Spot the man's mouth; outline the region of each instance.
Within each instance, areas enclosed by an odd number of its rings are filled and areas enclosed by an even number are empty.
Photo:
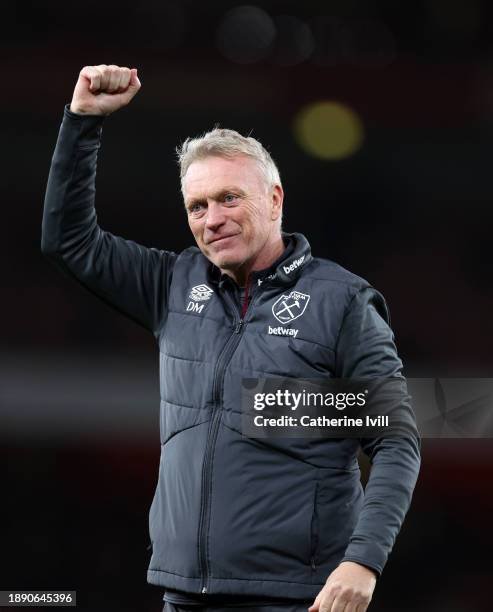
[[[238,234],[233,234],[229,235],[221,236],[214,238],[207,243],[205,244],[209,245],[235,236]]]

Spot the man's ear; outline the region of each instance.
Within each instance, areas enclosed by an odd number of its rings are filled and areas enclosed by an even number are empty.
[[[281,216],[284,196],[283,190],[281,185],[275,184],[272,189],[271,200],[271,220],[276,220]]]

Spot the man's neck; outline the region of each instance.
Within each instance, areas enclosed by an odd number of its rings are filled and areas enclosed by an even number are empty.
[[[286,247],[280,234],[277,239],[263,249],[261,254],[257,257],[253,263],[245,263],[242,267],[235,270],[227,269],[229,270],[221,269],[221,272],[230,276],[234,279],[238,286],[242,287],[246,285],[248,277],[251,272],[266,269],[279,258],[284,251]]]

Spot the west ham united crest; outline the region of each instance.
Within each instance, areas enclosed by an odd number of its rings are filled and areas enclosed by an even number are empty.
[[[290,322],[300,317],[304,312],[310,299],[310,295],[301,293],[297,291],[292,291],[287,295],[283,295],[273,304],[272,309],[273,314],[280,323],[285,324]]]

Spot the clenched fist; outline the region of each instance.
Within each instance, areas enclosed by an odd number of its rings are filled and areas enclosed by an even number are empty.
[[[86,66],[80,71],[78,80],[74,90],[72,101],[70,107],[71,111],[78,114],[103,115],[108,115],[128,104],[140,89],[141,84],[137,76],[137,69],[104,64],[96,66]]]

